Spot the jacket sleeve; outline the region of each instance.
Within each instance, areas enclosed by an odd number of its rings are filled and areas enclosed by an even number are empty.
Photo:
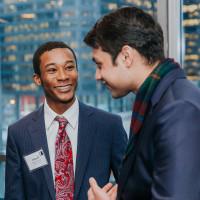
[[[155,156],[153,176],[152,193],[152,200],[163,200],[167,199],[172,200],[200,200],[200,154],[199,156],[200,148],[200,109],[193,104],[189,102],[179,101],[167,107],[161,111],[158,115],[158,120],[156,124],[154,143],[155,147]]]
[[[25,199],[24,192],[24,187],[22,178],[21,161],[21,156],[18,150],[15,139],[14,138],[14,131],[16,130],[11,131],[10,127],[8,130],[8,134],[6,152],[6,163],[5,182],[5,200],[23,200]]]
[[[121,168],[122,160],[123,159],[127,144],[127,135],[123,127],[122,121],[120,117],[118,117],[116,123],[114,123],[114,126],[112,130],[112,146],[111,163],[111,168],[114,175],[116,181],[118,181],[120,168]]]

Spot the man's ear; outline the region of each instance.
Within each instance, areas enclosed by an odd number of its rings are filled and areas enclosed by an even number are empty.
[[[34,74],[33,77],[33,79],[36,85],[39,86],[41,85],[41,79],[39,74]]]
[[[133,58],[133,53],[134,49],[128,45],[125,45],[122,47],[121,54],[123,58],[122,58],[126,65],[129,67],[132,65],[134,57]]]

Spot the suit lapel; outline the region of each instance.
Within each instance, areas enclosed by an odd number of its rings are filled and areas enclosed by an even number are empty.
[[[29,128],[29,133],[31,137],[32,142],[36,151],[42,148],[44,152],[48,162],[48,165],[44,167],[43,168],[43,172],[45,176],[45,177],[49,192],[53,200],[55,200],[55,192],[54,187],[53,178],[50,160],[46,135],[44,117],[44,111],[42,106],[35,114],[32,120],[33,120],[33,122],[31,126]]]
[[[166,91],[175,80],[180,79],[184,79],[186,78],[185,75],[184,71],[180,68],[173,70],[166,75],[157,87],[151,99],[151,103],[153,108],[160,100],[165,91]]]
[[[119,177],[118,186],[119,184],[118,189],[118,196],[120,196],[130,172],[131,169],[132,171],[132,167],[135,161],[139,139],[139,135],[135,135],[134,137],[135,138],[131,140],[133,146],[129,152],[125,156],[123,160],[122,166],[122,170],[121,168]]]
[[[78,137],[77,156],[76,162],[75,181],[75,198],[73,199],[77,199],[83,179],[87,166],[87,164],[91,150],[92,145],[93,143],[93,139],[95,135],[96,130],[95,123],[94,124],[91,118],[91,116],[93,111],[88,107],[85,105],[81,103],[79,103],[79,118]]]

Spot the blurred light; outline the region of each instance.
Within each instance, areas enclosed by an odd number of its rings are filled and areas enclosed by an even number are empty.
[[[21,18],[26,19],[32,19],[36,17],[37,16],[33,13],[23,13],[22,15],[21,13]]]
[[[78,46],[77,42],[73,41],[70,43],[70,47],[73,49],[77,48]]]
[[[9,7],[10,10],[16,11],[16,8],[14,4],[10,4]]]
[[[191,5],[185,6],[187,5],[183,6],[183,11],[186,12],[193,12],[198,9],[198,5],[193,4]]]
[[[200,80],[200,77],[198,76],[193,75],[189,75],[186,77],[190,80],[195,81]]]
[[[184,26],[192,26],[199,25],[200,23],[200,19],[186,19],[188,20],[184,20],[183,23]]]
[[[0,23],[7,23],[8,21],[2,18],[0,18]]]
[[[114,10],[117,9],[117,4],[115,3],[109,3],[108,6],[109,11],[110,10]]]
[[[9,103],[12,105],[15,105],[16,104],[16,100],[14,99],[10,99]]]
[[[58,6],[61,6],[59,7],[63,6],[63,0],[58,0]]]
[[[187,55],[185,56],[185,60],[188,60],[186,61],[191,60],[199,60],[199,55],[193,54],[189,54],[191,55]]]

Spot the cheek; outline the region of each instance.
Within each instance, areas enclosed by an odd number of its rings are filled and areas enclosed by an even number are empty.
[[[123,89],[124,85],[124,80],[123,82],[124,78],[125,77],[121,77],[124,76],[120,73],[113,72],[109,74],[109,78],[108,76],[107,78],[108,81],[106,82],[110,83],[110,86],[111,84],[114,88]]]
[[[78,78],[78,74],[77,73],[72,76],[72,80],[75,82],[77,82]]]
[[[43,87],[47,90],[49,90],[49,88],[51,88],[53,84],[54,80],[51,78],[52,79],[48,78],[44,78],[44,80],[43,78],[41,83]]]

